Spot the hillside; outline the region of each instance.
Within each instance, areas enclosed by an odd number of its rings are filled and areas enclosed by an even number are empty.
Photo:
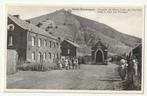
[[[82,50],[83,52],[88,54],[91,53],[90,50],[91,46],[93,46],[99,39],[108,47],[108,51],[111,53],[117,54],[120,55],[125,53],[126,52],[127,52],[134,47],[139,43],[141,43],[141,39],[136,37],[121,33],[114,29],[102,23],[101,23],[78,16],[71,13],[62,9],[52,13],[37,17],[29,19],[31,23],[45,30],[51,34],[57,36],[59,36],[63,38],[69,39],[77,43],[82,46],[83,49]],[[90,51],[85,51],[88,50]]]

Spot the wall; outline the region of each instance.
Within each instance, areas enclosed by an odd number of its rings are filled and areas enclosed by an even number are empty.
[[[8,17],[8,25],[11,24],[12,24],[16,27],[14,27],[14,31],[8,31],[8,36],[7,34],[8,38],[10,34],[11,35],[13,36],[13,46],[7,46],[7,49],[16,49],[16,50],[18,53],[18,59],[19,63],[17,64],[23,64],[26,59],[26,49],[27,39],[26,41],[27,37],[27,33],[26,30],[19,26],[14,22],[10,19]],[[8,39],[7,41],[9,41]]]
[[[77,56],[77,51],[76,47],[66,41],[63,41],[61,44],[61,55],[64,56]],[[70,54],[68,54],[68,49],[70,49]]]
[[[83,60],[84,58],[84,63],[87,64],[91,64],[92,62],[92,57],[90,56],[84,56]]]
[[[17,24],[10,19],[8,17],[8,26],[10,24],[14,24],[15,27],[13,32],[9,32],[8,30],[8,35],[11,34],[13,34],[14,39],[13,43],[14,41],[14,45],[13,48],[22,49],[26,49],[26,40],[27,36],[26,38],[27,34],[26,30],[17,25]],[[8,46],[8,49],[13,47]]]
[[[17,50],[13,50],[9,49],[7,51],[7,67],[6,65],[7,69],[7,74],[9,74],[7,75],[12,74],[16,72],[16,67],[18,56],[17,52],[15,51]]]
[[[56,55],[55,58],[57,58],[57,52],[60,58],[60,45],[59,41],[46,36],[41,35],[36,33],[30,32],[28,30],[27,37],[27,61],[34,62],[39,63],[41,62],[39,61],[38,60],[38,53],[41,52],[42,56],[45,52],[46,54],[46,60],[42,61],[45,63],[49,63],[47,64],[53,63],[54,58],[54,54]],[[34,36],[35,38],[35,44],[36,45],[32,46],[32,42],[31,38]],[[42,41],[40,48],[38,45],[38,39],[41,38],[41,43]],[[33,61],[32,58],[32,53],[35,52],[35,60]],[[47,46],[44,46],[44,40],[48,41],[47,42]],[[53,45],[53,42],[55,42],[55,44],[58,43],[58,47],[57,44],[55,48]],[[49,53],[51,53],[51,58],[49,57]],[[51,40],[51,48],[50,45],[49,40],[50,42]]]

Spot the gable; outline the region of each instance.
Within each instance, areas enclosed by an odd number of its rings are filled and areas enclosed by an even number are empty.
[[[97,50],[99,48],[103,50],[107,49],[107,47],[99,40],[92,48],[92,50]]]
[[[67,48],[71,47],[75,47],[75,46],[65,40],[64,41],[63,40],[61,44],[63,48],[64,47],[69,47]]]

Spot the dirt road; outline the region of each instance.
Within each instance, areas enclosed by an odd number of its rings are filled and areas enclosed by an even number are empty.
[[[122,90],[123,88],[121,82],[122,84],[122,82],[118,74],[117,69],[118,66],[115,64],[110,64],[108,65],[81,65],[81,68],[77,70],[56,70],[44,72],[28,71],[21,71],[13,75],[9,75],[7,79],[7,88],[11,88],[26,89],[65,89],[84,90]]]

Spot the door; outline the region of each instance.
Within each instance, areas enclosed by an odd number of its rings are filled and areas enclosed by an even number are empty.
[[[104,62],[103,61],[103,53],[99,50],[96,54],[96,63]]]

